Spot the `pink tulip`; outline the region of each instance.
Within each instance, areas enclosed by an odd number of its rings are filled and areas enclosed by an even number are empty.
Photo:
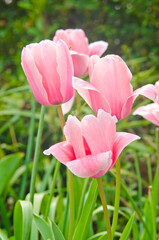
[[[145,106],[140,107],[132,114],[135,115],[140,115],[149,121],[158,126],[159,126],[159,100],[155,103],[149,104]],[[159,81],[157,81],[155,85],[158,95],[159,97]]]
[[[129,69],[126,64],[119,56],[113,55],[107,55],[106,57],[100,58],[97,56],[91,56],[89,66],[89,71],[90,83],[77,78],[73,78],[73,85],[74,87],[84,99],[97,115],[98,109],[102,109],[109,113],[113,116],[114,115],[119,119],[123,119],[127,117],[130,113],[132,108],[133,103],[137,96],[140,94],[149,98],[154,101],[155,101],[157,97],[157,93],[156,88],[151,84],[146,85],[134,91],[130,82],[132,75]]]
[[[22,54],[22,66],[29,83],[32,91],[35,97],[40,104],[48,106],[49,105],[54,105],[64,103],[71,99],[74,93],[74,90],[72,86],[73,67],[71,57],[67,45],[61,40],[56,43],[52,41],[48,40],[44,40],[39,43],[35,43],[28,45],[23,49]]]
[[[78,176],[83,178],[87,177],[96,178],[104,175],[107,171],[113,167],[118,157],[123,149],[130,143],[135,140],[140,138],[136,135],[132,134],[123,132],[116,132],[116,118],[107,113],[100,109],[96,118],[94,115],[88,115],[83,118],[81,122],[75,117],[69,115],[68,119],[64,128],[64,134],[66,138],[66,141],[58,143],[52,146],[48,149],[43,152],[47,155],[51,154],[57,158],[60,162],[67,166],[72,173]]]
[[[69,29],[65,30],[59,29],[61,30],[57,30],[53,39],[56,43],[59,39],[62,39],[67,45],[70,49],[74,67],[74,76],[79,77],[85,75],[88,71],[89,56],[96,55],[101,56],[105,51],[107,49],[108,43],[103,41],[97,41],[93,43],[89,44],[84,32],[82,29]]]
[[[151,103],[153,104],[149,104],[145,106],[140,107],[132,114],[135,115],[140,115],[149,121],[158,126],[159,126],[159,104],[157,103]]]

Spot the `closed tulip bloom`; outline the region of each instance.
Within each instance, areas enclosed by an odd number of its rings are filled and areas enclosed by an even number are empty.
[[[84,178],[88,177],[95,178],[99,177],[105,174],[108,170],[112,168],[121,152],[128,144],[135,140],[140,138],[138,136],[133,134],[122,132],[116,132],[116,117],[112,117],[109,113],[107,113],[100,109],[96,118],[94,115],[88,115],[83,118],[81,122],[75,117],[69,115],[68,119],[64,128],[64,134],[66,138],[66,141],[58,143],[52,146],[48,149],[43,152],[47,155],[51,154],[57,158],[60,162],[67,166],[72,173],[80,177]]]
[[[67,45],[70,49],[71,54],[73,62],[74,70],[74,76],[79,77],[85,75],[88,71],[89,56],[96,55],[101,56],[105,51],[107,49],[108,43],[104,41],[97,41],[90,44],[89,45],[88,40],[83,30],[81,29],[68,29],[64,30],[60,29],[61,30],[57,30],[53,39],[56,43],[59,39],[62,39]]]
[[[40,104],[48,106],[49,105],[55,105],[67,102],[69,100],[72,98],[74,91],[72,84],[73,68],[72,61],[67,45],[61,40],[56,43],[52,41],[48,40],[44,40],[39,43],[33,43],[23,48],[21,60],[22,66],[29,83],[32,91],[36,99]]]
[[[159,100],[155,103],[149,104],[145,106],[140,107],[132,114],[135,115],[139,115],[143,117],[147,120],[158,126],[159,126]],[[155,85],[155,86],[157,90],[159,96],[159,81],[157,81]]]
[[[130,82],[132,75],[129,69],[126,64],[119,56],[115,55],[107,55],[106,57],[100,58],[97,56],[93,56],[90,58],[89,69],[89,73],[90,83],[74,77],[73,84],[74,87],[84,99],[97,115],[98,109],[102,109],[109,113],[113,116],[114,115],[119,119],[124,119],[130,114],[132,107],[134,101],[139,94],[143,95],[149,98],[154,101],[157,99],[157,93],[156,88],[151,84],[146,85],[134,91]]]

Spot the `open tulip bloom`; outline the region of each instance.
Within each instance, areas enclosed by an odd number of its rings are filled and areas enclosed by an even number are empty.
[[[56,43],[50,40],[44,40],[39,43],[33,43],[23,48],[21,60],[23,69],[30,85],[32,91],[37,101],[41,104],[46,106],[51,105],[55,105],[67,102],[71,99],[74,93],[74,90],[72,86],[73,66],[71,56],[68,48],[66,44],[61,40]]]
[[[67,166],[72,173],[80,177],[84,178],[89,177],[93,178],[97,178],[103,175],[110,169],[113,167],[119,155],[124,148],[130,143],[135,140],[140,138],[138,136],[133,134],[122,132],[116,132],[116,117],[112,117],[109,113],[107,113],[100,108],[96,117],[92,115],[88,115],[83,118],[81,122],[74,116],[69,115],[68,119],[64,128],[64,134],[66,138],[66,141],[58,143],[52,146],[48,149],[43,152],[47,155],[51,154],[57,158],[60,162]]]
[[[158,126],[159,126],[159,100],[155,103],[149,104],[145,106],[140,107],[137,109],[136,110],[133,114],[134,115],[140,115],[149,121]],[[159,95],[159,81],[157,81],[155,85],[156,89]]]
[[[92,109],[97,115],[98,109],[102,109],[111,114],[116,116],[118,120],[126,118],[130,114],[132,107],[134,101],[139,94],[149,98],[154,101],[158,100],[158,95],[156,89],[156,87],[151,84],[146,85],[134,91],[130,82],[132,75],[129,69],[126,64],[119,56],[115,55],[108,55],[102,58],[94,55],[90,58],[89,67],[89,73],[90,83],[89,83],[78,78],[73,78],[73,85],[74,87]]]
[[[89,56],[96,55],[100,56],[104,53],[108,46],[108,43],[104,41],[97,41],[90,44],[89,45],[88,40],[83,30],[81,29],[69,29],[65,30],[59,29],[61,30],[57,30],[53,39],[53,41],[57,42],[60,38],[61,39],[67,44],[68,48],[70,48],[71,56],[73,61],[74,71],[74,76],[79,77],[85,75],[88,71]]]

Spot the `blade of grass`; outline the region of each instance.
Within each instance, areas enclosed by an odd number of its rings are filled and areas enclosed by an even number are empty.
[[[124,191],[125,192],[127,196],[130,201],[133,208],[136,212],[140,220],[143,224],[148,234],[150,239],[152,240],[152,236],[150,232],[149,233],[148,225],[147,227],[146,223],[143,218],[143,215],[139,209],[136,205],[135,201],[134,201],[126,187],[125,184],[124,185],[121,181],[121,186]],[[112,173],[111,169],[110,172],[113,177],[114,177],[116,176]]]
[[[36,102],[34,96],[32,96],[32,107],[31,114],[32,114],[30,122],[29,133],[29,137],[27,147],[25,161],[25,167],[26,167],[22,180],[21,184],[19,197],[20,199],[24,199],[26,192],[27,180],[29,167],[29,163],[31,158],[33,146],[34,133],[35,123],[35,108]]]

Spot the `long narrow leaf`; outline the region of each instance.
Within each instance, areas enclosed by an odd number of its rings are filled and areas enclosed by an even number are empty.
[[[128,239],[131,232],[131,230],[133,226],[135,219],[135,213],[134,213],[129,220],[125,228],[124,229],[124,230],[119,240],[127,240]]]
[[[32,218],[32,204],[28,201],[20,201],[20,200],[16,203],[14,211],[14,230],[15,240],[28,240],[31,228]]]
[[[34,220],[38,229],[39,230],[41,234],[44,239],[45,240],[49,240],[47,239],[51,240],[55,240],[54,235],[50,226],[43,218],[39,216],[34,214]]]
[[[65,240],[65,239],[62,233],[58,227],[55,223],[55,222],[50,219],[50,221],[52,224],[52,229],[54,234],[55,240]]]
[[[6,187],[8,183],[8,182],[14,173],[18,166],[23,156],[23,153],[15,153],[17,154],[12,154],[5,157],[1,159],[0,164],[0,196],[3,192],[3,191]]]
[[[87,198],[84,205],[83,210],[81,214],[81,216],[77,226],[75,230],[75,232],[73,236],[73,240],[81,240],[86,239],[87,232],[89,228],[90,223],[91,221],[94,208],[96,201],[98,190],[97,186],[96,179],[94,179],[89,189]]]

